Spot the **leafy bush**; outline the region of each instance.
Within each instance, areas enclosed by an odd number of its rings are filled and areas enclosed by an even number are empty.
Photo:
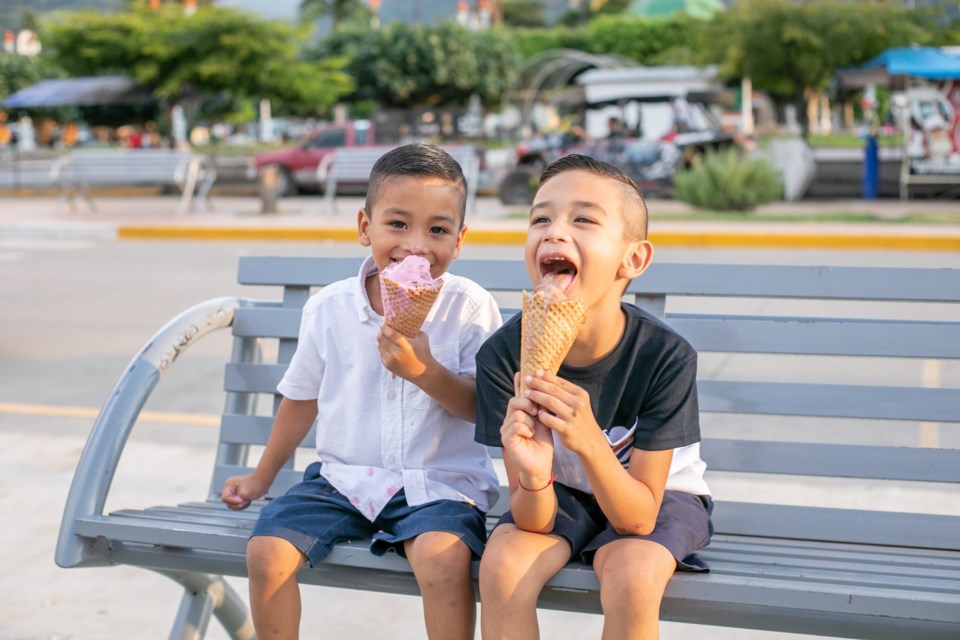
[[[735,149],[728,149],[720,152],[708,152],[706,156],[695,161],[690,169],[678,172],[674,180],[676,198],[699,208],[721,211],[748,211],[760,205],[782,198],[783,188],[776,169],[762,160],[745,158]]]

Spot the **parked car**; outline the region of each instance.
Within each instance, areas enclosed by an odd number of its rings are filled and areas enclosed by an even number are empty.
[[[255,179],[262,173],[265,167],[271,166],[277,169],[278,190],[283,195],[291,195],[301,191],[317,192],[322,190],[323,185],[319,183],[317,176],[318,166],[325,156],[333,153],[335,149],[342,147],[374,146],[376,144],[374,124],[367,120],[353,120],[341,125],[328,126],[312,133],[295,146],[286,148],[259,153],[253,157],[248,176]]]

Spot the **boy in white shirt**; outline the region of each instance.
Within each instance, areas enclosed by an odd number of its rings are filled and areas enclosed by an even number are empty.
[[[302,482],[264,506],[247,546],[251,609],[258,638],[296,638],[299,632],[300,600],[296,574],[303,563],[318,564],[339,541],[372,537],[374,554],[392,548],[409,560],[421,590],[427,634],[430,638],[473,639],[476,613],[469,561],[481,554],[485,538],[484,512],[498,499],[498,482],[485,448],[473,440],[476,409],[475,354],[486,338],[501,324],[499,310],[491,295],[472,281],[445,273],[459,254],[465,234],[466,183],[461,168],[448,154],[435,146],[415,144],[397,148],[380,158],[371,172],[366,204],[358,213],[359,239],[372,250],[357,276],[328,286],[310,299],[304,307],[297,350],[278,388],[283,397],[262,458],[253,474],[227,479],[220,498],[232,509],[243,509],[266,493],[279,470],[316,421],[318,461],[308,466]],[[412,340],[385,324],[378,272],[411,254],[428,259],[432,276],[445,282],[419,334]]]

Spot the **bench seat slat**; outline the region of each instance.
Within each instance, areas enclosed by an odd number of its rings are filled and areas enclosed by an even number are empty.
[[[960,422],[960,389],[952,389],[845,385],[714,380],[698,380],[700,411],[707,412],[895,420],[945,422]]]
[[[670,314],[666,321],[699,351],[712,351],[746,353],[932,358],[960,358],[960,324],[944,322],[855,320],[800,317],[751,317],[680,314]]]
[[[729,572],[752,563],[760,567],[793,568],[798,575],[803,573],[805,564],[796,560],[804,556],[807,563],[819,562],[822,566],[812,568],[809,573],[839,573],[855,579],[858,568],[865,574],[888,574],[892,585],[896,576],[910,575],[910,566],[919,575],[934,578],[930,564],[923,559],[903,553],[897,547],[878,547],[876,552],[885,551],[885,561],[897,557],[897,562],[890,561],[867,568],[857,561],[859,545],[797,541],[790,547],[783,547],[777,552],[771,552],[765,540],[756,536],[716,535],[710,546],[700,552],[716,571]],[[216,538],[221,535],[245,541],[256,519],[256,511],[230,512],[224,507],[204,513],[173,507],[156,507],[145,510],[125,510],[107,515],[85,518],[79,536],[104,537],[127,542],[181,546],[177,541],[158,539],[149,530],[156,528],[175,530],[186,535],[208,535],[211,539],[189,545],[205,549],[236,552],[241,551],[234,542],[225,544]],[[960,568],[954,566],[959,554],[954,552],[944,555],[945,559],[953,561],[954,567],[940,569],[941,577],[953,577],[952,584],[942,586],[950,592],[960,592],[960,584],[955,580],[960,574]],[[364,545],[362,540],[347,546]],[[746,560],[734,557],[741,554]]]
[[[915,617],[922,608],[922,619],[935,620],[945,624],[960,625],[960,598],[944,580],[945,591],[936,591],[937,580],[930,580],[926,589],[907,588],[926,573],[924,568],[918,568],[915,578],[890,577],[886,582],[869,575],[859,582],[855,573],[817,569],[803,576],[801,571],[791,572],[777,565],[776,558],[752,571],[744,570],[744,565],[711,558],[709,547],[702,555],[713,564],[711,574],[679,574],[667,588],[667,601],[677,599],[688,606],[713,601],[736,607],[739,603],[788,610],[792,608],[804,610],[814,606],[824,614],[832,612],[848,615],[866,615],[880,605],[891,619]],[[160,545],[232,554],[233,575],[243,575],[243,556],[248,530],[238,526],[187,525],[113,515],[82,519],[78,524],[78,534],[88,536],[101,536],[127,544]],[[368,541],[338,544],[322,566],[333,571],[334,566],[349,569],[377,568],[381,572],[395,571],[410,574],[409,566],[405,560],[391,554],[379,559],[370,554]],[[591,571],[569,564],[550,582],[551,588],[567,592],[567,597],[597,602],[595,577]],[[300,576],[303,582],[310,582],[309,569]],[[725,541],[718,539],[713,547],[721,548]]]
[[[725,501],[717,504],[712,518],[716,532],[726,534],[831,542],[865,543],[881,545],[960,551],[960,518],[956,515],[940,515],[778,505]]]
[[[912,481],[960,483],[960,450],[808,443],[706,438],[701,445],[701,453],[711,471],[743,472]]]
[[[787,580],[804,580],[813,579],[824,583],[875,586],[899,585],[904,588],[960,594],[960,566],[931,566],[912,557],[902,557],[899,562],[864,563],[853,550],[842,554],[830,547],[833,553],[827,553],[825,548],[814,549],[801,547],[807,553],[798,553],[797,548],[781,548],[779,554],[763,550],[763,544],[741,542],[738,546],[753,550],[745,554],[743,550],[727,551],[727,545],[737,544],[720,540],[702,553],[709,561],[713,571],[722,571],[731,575],[760,575]],[[206,527],[224,527],[229,531],[242,530],[247,536],[256,519],[256,511],[240,516],[226,509],[212,510],[198,510],[181,507],[154,507],[142,511],[124,510],[109,514],[113,518],[149,521],[161,525],[168,522]]]

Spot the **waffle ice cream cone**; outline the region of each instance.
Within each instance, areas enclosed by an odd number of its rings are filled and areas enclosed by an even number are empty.
[[[409,256],[400,263],[386,268],[380,275],[381,293],[386,323],[406,336],[412,338],[418,334],[443,285],[443,280],[433,279],[429,271],[429,264],[426,259],[415,256]]]
[[[536,289],[533,293],[523,292],[523,307],[521,321],[521,394],[526,388],[522,380],[540,370],[556,374],[584,323],[586,308],[581,300],[567,299],[564,293],[556,287],[550,286]]]

